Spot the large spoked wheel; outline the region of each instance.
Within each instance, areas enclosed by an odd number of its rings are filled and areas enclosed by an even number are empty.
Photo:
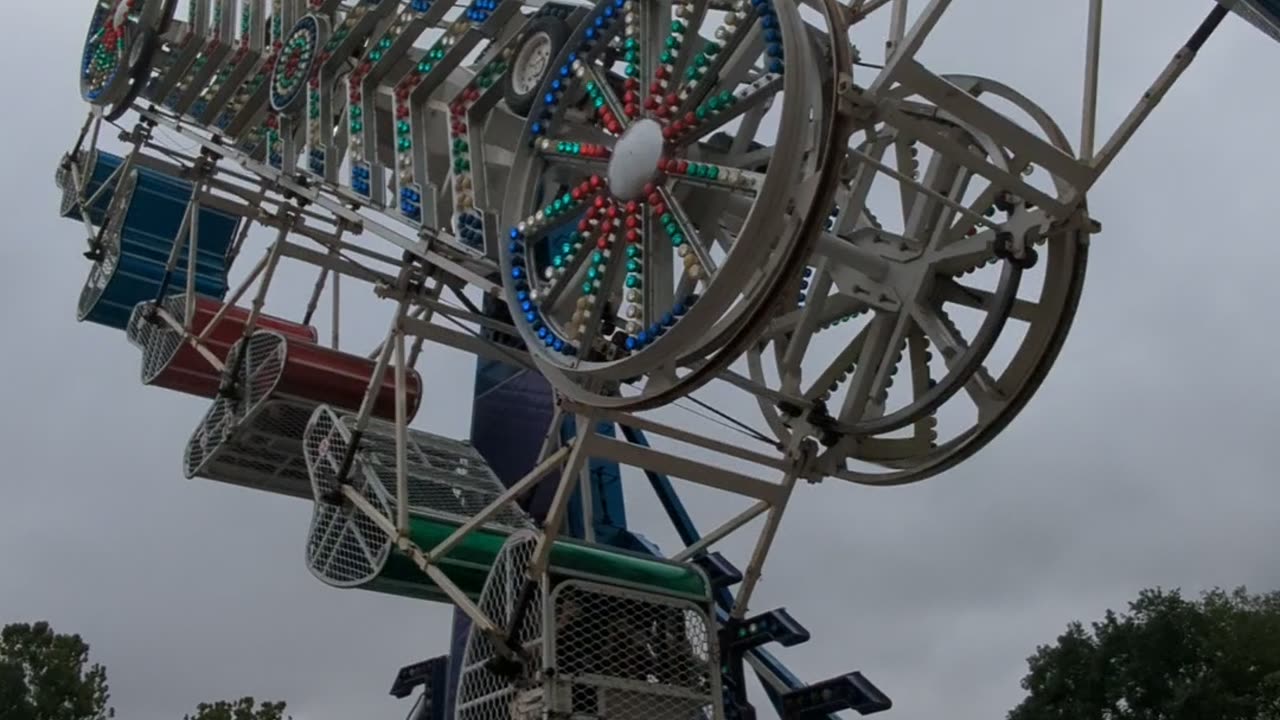
[[[569,398],[599,407],[636,408],[657,406],[690,391],[743,350],[739,343],[764,321],[777,289],[799,272],[798,261],[807,255],[812,213],[836,172],[826,163],[834,119],[824,95],[834,74],[820,65],[792,0],[737,0],[730,11],[710,10],[705,3],[679,0],[668,5],[652,0],[604,0],[570,39],[530,113],[511,176],[505,210],[511,235],[500,250],[505,290],[517,327],[543,373]],[[732,219],[723,210],[733,202],[747,208]]]
[[[96,4],[84,46],[80,74],[81,96],[89,103],[102,109],[103,117],[110,121],[117,119],[126,112],[145,86],[160,44],[160,37],[176,10],[176,0],[100,0]]]
[[[747,357],[751,379],[778,389],[796,402],[760,401],[767,421],[782,439],[798,431],[816,435],[826,447],[819,462],[823,472],[866,484],[900,484],[925,479],[965,459],[989,442],[1025,405],[1047,373],[1063,343],[1078,304],[1086,265],[1088,229],[1079,218],[1054,218],[996,186],[947,155],[934,152],[905,133],[882,124],[868,131],[850,154],[850,172],[829,225],[825,253],[815,253],[807,271],[806,288],[793,307],[776,318]],[[1016,110],[1051,143],[1068,153],[1072,150],[1063,133],[1042,109],[1001,83],[970,76],[947,76],[950,82],[1006,111]],[[1005,170],[1023,170],[992,141],[944,114],[921,107],[921,117],[930,116],[954,142]],[[830,248],[840,242],[877,261],[851,265]],[[1062,199],[1069,190],[1050,185],[1042,190]],[[900,177],[912,177],[928,190],[911,189]]]

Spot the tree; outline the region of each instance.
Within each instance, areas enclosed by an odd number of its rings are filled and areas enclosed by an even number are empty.
[[[55,633],[46,621],[33,624],[9,624],[0,631],[0,720],[103,720],[114,716],[114,710],[108,707],[109,694],[105,669],[99,664],[88,664],[89,647],[80,636]]]
[[[1088,631],[1080,622],[1072,622],[1054,645],[1039,647],[1028,660],[1029,672],[1020,683],[1029,695],[1007,715],[1009,720],[1280,720],[1280,592],[1252,596],[1243,587],[1228,593],[1218,588],[1203,594],[1198,601],[1184,599],[1179,591],[1144,590],[1123,616],[1110,611]]]
[[[195,715],[184,716],[184,720],[285,720],[284,712],[286,707],[286,702],[263,702],[255,709],[255,700],[251,697],[246,697],[234,702],[221,701],[214,703],[202,703],[197,706]]]

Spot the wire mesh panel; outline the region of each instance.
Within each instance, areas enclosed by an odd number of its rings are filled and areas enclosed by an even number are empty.
[[[539,683],[542,655],[544,592],[540,589],[535,594],[519,627],[517,642],[524,650],[528,662],[515,677],[501,676],[493,672],[488,664],[496,655],[494,643],[473,625],[468,639],[459,677],[456,700],[456,720],[513,720],[517,718],[541,718],[542,687]],[[480,608],[488,617],[503,625],[512,614],[526,579],[528,567],[536,545],[536,534],[525,531],[513,535],[504,546],[496,559],[479,601]]]
[[[283,336],[264,333],[253,336],[248,343],[246,357],[240,363],[234,390],[230,395],[217,397],[188,442],[184,462],[187,478],[199,477],[297,497],[310,497],[309,479],[301,452],[300,440],[313,406],[288,398],[274,398],[272,393],[285,366],[286,345]],[[237,366],[236,354],[246,347],[239,344],[228,357],[227,370],[232,372]]]
[[[92,199],[124,161],[119,155],[97,151],[89,151],[65,156],[55,175],[55,185],[63,191],[60,200],[59,215],[64,218],[82,220],[80,202]],[[96,198],[89,208],[89,223],[97,227],[101,224],[113,195],[109,188]],[[71,169],[73,160],[80,183],[75,183]]]
[[[354,438],[355,417],[324,405],[313,413],[304,436],[303,449],[316,503],[308,544],[307,563],[314,575],[331,586],[360,588],[443,601],[447,597],[406,555],[394,549],[393,540],[357,508],[341,499],[339,475]],[[431,550],[446,538],[462,523],[496,499],[504,489],[477,451],[466,444],[412,429],[407,436],[408,493],[411,517],[409,537],[420,549]],[[346,481],[387,518],[396,517],[395,425],[371,419],[350,460]],[[510,531],[531,526],[529,520],[514,503],[500,511],[486,527],[469,535],[440,562],[441,570],[469,596],[479,597],[490,569]]]
[[[612,720],[700,720],[723,717],[715,640],[707,609],[686,601],[594,583],[572,580],[559,583],[552,593],[546,623],[549,628],[547,650],[553,672],[547,680],[547,695],[552,715],[608,718]]]
[[[127,334],[129,341],[142,350],[141,380],[143,384],[210,398],[218,391],[222,373],[188,342],[188,337],[154,314],[154,304],[147,302],[136,306],[130,319]],[[224,363],[234,344],[242,338],[251,313],[247,308],[232,306],[225,311],[203,342],[204,347]],[[256,317],[255,326],[313,344],[318,338],[316,328],[263,314]],[[225,305],[213,299],[197,296],[190,331],[195,336],[202,334]],[[186,316],[186,295],[174,295],[165,299],[161,307],[181,323]]]
[[[349,411],[357,411],[376,368],[372,360],[328,349],[272,331],[260,330],[229,352],[225,372],[231,380],[225,397],[218,397],[188,443],[185,461],[186,477],[201,477],[299,497],[313,496],[302,448],[303,435],[314,410],[324,403]],[[374,405],[374,413],[386,415],[394,411],[394,378],[388,369]],[[417,409],[421,379],[411,371],[407,391],[411,413]]]

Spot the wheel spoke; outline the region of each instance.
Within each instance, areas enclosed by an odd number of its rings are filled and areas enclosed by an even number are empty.
[[[553,274],[549,286],[538,295],[536,299],[548,307],[558,308],[564,302],[566,288],[581,282],[587,261],[592,255],[594,241],[590,233],[575,233],[558,248],[559,252],[553,255],[551,270]]]
[[[927,246],[934,247],[944,229],[949,227],[956,212],[954,208],[926,193],[913,193],[913,203],[905,208],[909,211],[904,224],[904,235],[928,240]],[[925,186],[938,192],[949,199],[958,202],[963,198],[975,173],[936,152],[932,157],[924,179]]]
[[[934,247],[945,247],[958,241],[963,236],[977,232],[977,223],[971,215],[984,215],[993,204],[1001,191],[996,185],[990,185],[968,206],[969,214],[962,214],[952,208],[955,213],[961,215],[954,223],[937,234],[934,240]],[[980,232],[991,232],[989,227]]]
[[[993,245],[995,237],[994,231],[987,230],[967,236],[946,245],[941,249],[928,254],[927,258],[934,272],[940,275],[955,276],[975,269],[994,259]]]
[[[908,312],[879,313],[872,322],[870,335],[861,353],[838,417],[841,423],[854,423],[883,412],[881,397],[885,390],[890,376],[896,368],[906,335],[912,323]]]
[[[941,354],[946,365],[951,369],[969,348],[967,342],[944,311],[937,307],[925,305],[917,302],[909,304],[909,311],[912,318],[933,345]]]
[[[710,250],[671,191],[665,187],[659,187],[658,191],[666,210],[665,217],[669,219],[664,224],[672,244],[683,259],[685,267],[685,274],[693,280],[704,280],[709,283],[716,273],[717,265],[711,255]],[[659,222],[663,222],[664,215],[659,212]]]
[[[991,291],[967,286],[951,278],[940,278],[937,287],[937,297],[942,302],[948,302],[978,310],[989,310],[995,305],[995,296]],[[1014,301],[1009,317],[1027,323],[1035,322],[1040,314],[1041,308],[1039,304],[1029,300],[1019,298]]]
[[[596,111],[599,126],[613,135],[621,135],[630,124],[624,109],[625,105],[615,92],[603,73],[594,64],[579,59],[574,62],[574,72],[579,72],[585,81],[584,87],[586,94]]]
[[[643,295],[644,301],[643,306],[644,312],[640,321],[642,327],[649,328],[662,319],[657,315],[663,307],[663,303],[669,302],[674,298],[673,251],[669,243],[661,244],[654,230],[655,219],[651,207],[644,206],[641,223],[642,227],[644,255],[642,259],[644,279]]]
[[[838,292],[828,296],[823,300],[818,317],[819,330],[824,329],[868,310],[871,307],[862,301]],[[808,306],[806,308],[789,312],[776,318],[761,336],[761,342],[776,341],[782,336],[795,332]]]
[[[750,210],[754,196],[749,197],[744,193],[734,193],[716,192],[708,197],[698,199],[694,206],[700,209],[697,226],[704,228],[715,228],[714,239],[727,253],[731,242],[724,231],[729,214],[727,211],[730,205],[745,205],[745,209],[737,212],[740,228]],[[741,153],[749,147],[759,128],[766,106],[758,105],[756,109],[747,114],[741,123],[740,132],[733,137],[729,144],[729,154]],[[681,186],[693,192],[698,192],[702,188],[686,183]],[[706,152],[705,146],[699,146],[699,150]],[[736,165],[741,169],[749,166]]]
[[[984,366],[980,366],[973,374],[964,387],[966,393],[978,408],[979,422],[986,422],[997,415],[1007,402],[1007,398],[995,379]]]
[[[851,154],[850,158],[856,165],[854,176],[848,187],[847,192],[842,188],[841,193],[842,199],[838,206],[840,211],[837,223],[837,234],[846,235],[861,227],[873,225],[869,220],[867,208],[867,200],[874,182],[877,177],[877,170],[874,164],[863,161],[864,157],[879,162],[893,140],[888,135],[880,135],[868,139],[861,147],[857,154]]]
[[[689,130],[679,138],[679,144],[687,144],[704,138],[746,114],[751,112],[759,119],[770,109],[773,99],[782,89],[782,75],[778,73],[767,73],[736,93],[727,91],[713,96],[696,107],[694,111],[693,123],[688,124]],[[739,137],[749,137],[754,131],[747,131],[736,135],[735,140]]]
[[[673,0],[669,29],[661,38],[656,56],[658,60],[653,73],[645,76],[651,82],[647,97],[663,98],[673,90],[673,84],[679,83],[691,57],[684,46],[685,42],[699,37],[698,33],[705,19],[706,4],[697,2],[687,2],[683,0]],[[658,105],[647,103],[649,109],[654,109]]]
[[[711,163],[670,160],[660,166],[676,183],[685,183],[712,190],[725,191],[755,197],[764,181],[764,174]]]
[[[805,400],[812,401],[827,398],[848,375],[862,353],[875,320],[874,317],[871,322],[863,326],[850,342],[837,354],[804,393]]]
[[[681,76],[685,83],[678,102],[670,105],[681,116],[695,109],[704,102],[721,83],[728,85],[727,90],[732,91],[745,73],[754,63],[762,42],[760,26],[756,23],[756,13],[754,9],[738,11],[727,14],[725,22],[731,28],[723,39],[705,41],[702,49],[689,68]],[[781,70],[781,59],[778,58],[777,66],[766,69],[776,72]],[[776,16],[771,19],[776,29]],[[737,60],[733,65],[729,64],[731,60]]]
[[[819,264],[806,306],[797,313],[799,317],[778,369],[782,381],[781,385],[783,392],[799,393],[801,380],[801,364],[813,338],[820,329],[825,307],[831,298],[829,294],[832,286],[832,279],[826,267],[830,261],[823,259]]]
[[[543,138],[538,141],[538,149],[543,159],[551,163],[564,164],[582,168],[589,172],[597,172],[607,164],[612,154],[611,148],[601,144],[580,142],[556,138]]]
[[[626,262],[619,252],[616,223],[621,222],[616,203],[609,201],[604,204],[602,216],[595,234],[596,241],[591,253],[581,294],[573,313],[568,333],[568,339],[579,344],[585,353],[590,350],[601,331],[606,306],[613,308],[613,312],[617,313],[625,272]]]

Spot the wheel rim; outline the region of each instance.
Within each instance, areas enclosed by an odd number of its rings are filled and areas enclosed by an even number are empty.
[[[834,423],[834,429],[845,437],[823,452],[820,463],[824,471],[852,481],[873,484],[903,484],[932,476],[976,452],[1000,431],[1025,404],[1051,366],[1067,334],[1082,287],[1088,230],[1077,225],[1052,222],[1037,210],[1017,206],[1004,225],[1018,236],[1026,236],[1040,246],[1043,284],[1034,301],[1018,298],[1020,269],[1005,261],[996,289],[964,297],[958,292],[972,290],[958,277],[998,261],[989,251],[977,252],[985,235],[989,247],[991,232],[968,232],[959,245],[949,259],[954,265],[938,275],[937,293],[950,308],[979,309],[988,312],[980,329],[966,341],[959,332],[961,359],[944,363],[957,371],[934,381],[927,371],[929,351],[942,355],[932,333],[917,333],[894,347],[891,371],[906,359],[913,401],[896,412],[880,412],[867,419]],[[975,95],[989,94],[1016,107],[1053,143],[1068,153],[1072,150],[1061,132],[1045,112],[1008,87],[983,78],[952,75],[947,79]],[[937,431],[939,406],[947,416],[946,403],[954,396],[969,396],[979,408],[974,425],[939,444]],[[773,387],[788,347],[767,337],[748,356],[750,378]],[[1007,320],[1024,333],[1003,372],[992,375],[987,369],[988,356],[996,345],[1002,358],[1009,353],[1003,339]],[[793,423],[768,399],[759,402],[771,429],[783,439],[791,437]],[[866,306],[846,311],[844,317],[823,317],[820,321],[831,324],[876,310]],[[824,293],[821,269],[813,274],[811,291]],[[849,459],[880,469],[849,470]],[[977,393],[997,392],[996,399],[984,398],[980,405]],[[807,399],[830,400],[829,396],[810,394]],[[802,394],[793,382],[788,395]],[[896,431],[911,428],[910,437]]]
[[[504,216],[513,229],[501,252],[507,299],[520,332],[541,368],[563,392],[583,402],[613,407],[647,405],[684,381],[673,377],[679,364],[702,359],[723,344],[728,326],[741,326],[759,306],[759,296],[788,263],[770,263],[805,241],[797,229],[816,195],[821,166],[822,75],[803,36],[798,12],[790,2],[761,3],[717,30],[718,41],[702,37],[706,8],[676,2],[665,50],[646,60],[637,25],[655,15],[647,1],[618,0],[600,5],[565,48],[531,112],[512,173]],[[729,155],[701,141],[725,122],[749,115],[733,106],[741,102],[760,103],[782,96],[775,153],[764,174],[718,162]],[[697,221],[688,206],[716,193],[748,195],[753,208],[722,249],[705,239],[725,229]],[[726,57],[749,36],[768,40],[761,55],[772,71],[751,84],[725,78]],[[614,89],[598,67],[602,45],[617,36],[629,69]],[[636,192],[644,173],[620,166],[628,158],[645,163],[655,156],[648,142],[631,142],[641,134],[651,139],[656,122],[667,143],[647,186]],[[574,88],[596,112],[585,120],[575,115]],[[644,387],[626,397],[616,394],[619,383],[639,378]],[[615,16],[644,17],[622,29],[607,21]],[[631,178],[615,189],[605,178],[611,175]],[[646,69],[656,81],[645,88]]]

